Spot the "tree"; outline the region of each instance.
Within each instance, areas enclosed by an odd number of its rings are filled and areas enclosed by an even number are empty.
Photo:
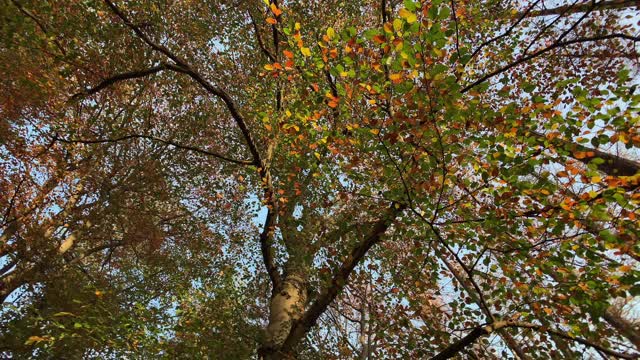
[[[615,299],[638,296],[640,173],[638,119],[638,13],[635,1],[603,0],[545,6],[544,2],[466,1],[153,1],[71,0],[61,2],[5,0],[1,3],[1,147],[2,264],[0,293],[3,301],[3,351],[18,357],[82,356],[321,358],[575,357],[579,353],[637,359],[637,338],[611,306]]]

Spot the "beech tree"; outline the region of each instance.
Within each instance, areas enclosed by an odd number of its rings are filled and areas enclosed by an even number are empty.
[[[639,357],[637,297],[640,293],[640,194],[638,65],[640,18],[636,1],[616,0],[558,2],[438,0],[314,1],[254,0],[240,1],[2,0],[0,48],[0,241],[1,354],[18,358],[259,358],[263,359],[414,358],[635,358]]]

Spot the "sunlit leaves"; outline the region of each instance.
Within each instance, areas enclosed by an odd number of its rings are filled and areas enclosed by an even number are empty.
[[[226,345],[231,357],[248,358],[259,346],[260,326],[269,319],[270,284],[262,260],[260,234],[270,234],[275,265],[283,272],[304,269],[312,301],[330,286],[345,285],[325,316],[360,316],[377,343],[370,357],[427,358],[492,319],[508,318],[553,326],[590,340],[611,336],[606,324],[598,321],[609,299],[637,293],[637,237],[638,175],[616,172],[620,166],[607,153],[633,160],[640,142],[633,73],[620,67],[629,48],[615,41],[573,45],[518,64],[524,54],[555,41],[569,23],[562,18],[552,24],[528,16],[502,37],[522,9],[482,2],[406,1],[381,8],[381,2],[219,2],[129,3],[120,5],[140,31],[136,32],[101,3],[41,5],[25,2],[55,33],[46,36],[20,12],[12,9],[2,60],[9,80],[0,85],[13,96],[1,105],[9,120],[0,127],[4,139],[0,199],[4,211],[17,193],[9,218],[25,213],[9,246],[23,264],[37,264],[26,294],[32,296],[29,311],[47,304],[42,314],[12,313],[10,328],[19,344],[56,354],[67,344],[159,356],[216,357]],[[351,357],[362,344],[346,345],[361,328],[357,320],[345,331],[321,319],[300,348],[309,357]],[[401,209],[381,239],[372,246],[347,280],[331,280],[387,209]],[[166,63],[167,68],[153,76],[121,81],[91,96],[80,92],[109,76]],[[548,358],[559,347],[532,329],[517,332],[526,350]],[[611,19],[594,27],[576,26],[566,39],[628,29]],[[81,178],[91,186],[75,210],[55,216],[68,202],[71,187]],[[330,334],[327,345],[315,341],[314,334]],[[272,211],[272,226],[262,228],[266,211]],[[137,132],[166,141],[127,137]],[[71,50],[60,55],[54,39]],[[162,46],[149,47],[139,33]],[[67,241],[79,228],[87,234]],[[67,102],[76,91],[82,95],[77,102]],[[107,246],[89,256],[85,253],[98,246]],[[73,143],[69,139],[90,139],[87,143]],[[578,348],[570,343],[568,359]],[[229,162],[211,153],[242,161]],[[164,49],[177,55],[167,59]],[[52,141],[58,136],[71,142]]]

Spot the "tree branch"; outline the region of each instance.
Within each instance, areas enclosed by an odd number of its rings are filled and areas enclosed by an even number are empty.
[[[127,16],[110,0],[103,0],[107,5],[139,38],[153,49],[163,54],[176,63],[174,64],[167,64],[167,68],[177,72],[184,73],[201,85],[204,90],[222,100],[234,120],[242,133],[253,159],[252,164],[258,168],[266,201],[273,207],[269,210],[277,214],[277,203],[275,202],[273,189],[271,185],[271,175],[269,169],[269,165],[262,158],[258,150],[257,145],[252,136],[246,120],[242,115],[235,103],[228,93],[222,89],[210,83],[200,74],[196,71],[183,59],[169,50],[167,47],[158,44],[149,38],[141,29],[131,22]],[[266,262],[265,267],[272,281],[273,289],[278,287],[276,269],[271,259],[271,245],[269,239],[269,226],[262,232],[268,236],[260,235],[261,248],[263,252],[263,258]],[[265,226],[270,225],[265,222]]]
[[[252,15],[250,11],[247,11],[248,14],[252,24],[256,37],[259,46],[264,55],[272,62],[276,62],[276,58],[274,56],[266,47],[260,35],[259,29],[255,20]]]
[[[50,36],[49,31],[46,25],[34,14],[28,10],[23,7],[17,0],[11,0],[11,3],[18,8],[18,10],[31,19],[35,22],[38,27],[45,35]],[[67,55],[66,51],[62,45],[57,38],[54,38],[53,41],[56,46],[60,51],[63,55]]]
[[[111,76],[103,80],[95,86],[72,96],[71,99],[74,100],[82,96],[92,95],[100,91],[109,86],[121,81],[145,77],[149,75],[154,74],[167,69],[167,64],[163,64],[147,69],[127,72]]]
[[[108,143],[114,143],[134,139],[146,139],[159,142],[164,144],[173,146],[179,149],[187,150],[216,158],[241,165],[252,165],[254,161],[246,160],[238,160],[210,151],[187,145],[182,145],[171,140],[167,140],[153,136],[138,134],[133,134],[111,139],[70,139],[60,138],[57,134],[53,136],[53,140],[58,142],[69,143],[95,144]]]
[[[593,1],[586,1],[580,4],[574,6],[572,5],[566,5],[553,8],[533,11],[526,15],[528,17],[535,17],[555,15],[560,15],[565,13],[572,14],[588,11],[593,6],[593,10],[602,10],[625,9],[633,8],[638,6],[637,0],[612,0],[608,1],[604,1],[597,3]]]
[[[547,140],[557,147],[562,147],[565,149],[570,151],[573,157],[575,157],[574,153],[577,152],[585,153],[585,156],[577,160],[587,165],[594,158],[600,158],[604,160],[604,163],[597,165],[598,170],[608,175],[615,176],[632,176],[640,172],[640,163],[636,161],[631,160],[596,149],[587,147],[583,145],[570,141],[556,138],[549,140],[543,133],[533,132],[533,134],[543,141]],[[593,152],[593,156],[586,156],[586,155]]]
[[[298,322],[295,323],[283,345],[282,351],[287,353],[297,345],[312,326],[314,326],[317,320],[338,295],[345,286],[352,271],[360,262],[371,248],[380,241],[383,236],[394,221],[405,209],[406,205],[397,203],[393,203],[383,216],[373,225],[365,238],[351,251],[351,253],[334,273],[329,286],[324,289]]]
[[[515,22],[505,31],[499,35],[488,40],[482,43],[477,49],[472,52],[471,59],[472,59],[486,46],[498,40],[511,34],[513,30],[517,27],[537,4],[541,0],[537,0],[527,8],[524,12],[520,14]]]
[[[187,62],[164,46],[156,43],[147,36],[139,27],[132,23],[126,15],[110,0],[103,0],[109,7],[138,37],[155,50],[163,54],[176,63],[174,64],[166,64],[166,68],[188,75],[202,86],[206,91],[222,100],[240,129],[245,139],[254,160],[254,165],[259,167],[263,165],[256,145],[249,131],[246,120],[240,113],[231,97],[222,89],[213,85],[203,78],[199,73],[192,69]]]
[[[588,42],[593,42],[612,39],[620,39],[634,41],[640,41],[640,37],[638,37],[626,34],[615,33],[606,35],[580,38],[573,39],[561,42],[557,42],[547,47],[537,51],[529,55],[523,57],[513,62],[499,68],[483,76],[465,87],[461,91],[462,94],[467,92],[476,86],[483,83],[489,79],[504,72],[555,49],[570,45]]]
[[[526,328],[547,333],[569,340],[576,342],[585,346],[593,348],[608,355],[624,359],[638,359],[640,356],[639,354],[630,354],[617,352],[609,349],[585,339],[572,336],[565,332],[544,327],[545,326],[524,322],[519,322],[511,320],[501,321],[497,321],[491,324],[484,326],[479,326],[475,328],[467,335],[455,343],[449,346],[435,356],[430,360],[440,360],[452,358],[459,352],[476,341],[480,337],[490,334],[495,331],[505,328],[513,327],[518,328]]]

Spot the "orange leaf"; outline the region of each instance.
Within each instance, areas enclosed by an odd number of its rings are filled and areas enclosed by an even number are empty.
[[[338,102],[335,101],[335,100],[331,100],[328,102],[328,106],[332,108],[336,108],[338,106]]]
[[[270,17],[266,19],[266,22],[273,25],[277,24],[277,20],[273,18]]]
[[[282,14],[282,10],[278,9],[275,5],[275,4],[272,3],[270,6],[270,8],[273,13],[276,17]]]
[[[627,273],[625,272],[630,272],[632,269],[632,267],[628,265],[623,265],[618,268],[619,271],[623,272]]]
[[[291,51],[285,50],[284,49],[283,54],[284,54],[286,58],[291,59],[295,56],[294,55]]]
[[[586,157],[586,153],[585,152],[578,151],[574,152],[574,158],[581,160],[579,159],[584,159]]]
[[[377,35],[373,37],[374,42],[376,42],[378,44],[382,44],[386,42],[386,37],[383,35]]]
[[[389,79],[394,83],[398,83],[402,81],[402,74],[400,73],[394,73],[389,75]]]

